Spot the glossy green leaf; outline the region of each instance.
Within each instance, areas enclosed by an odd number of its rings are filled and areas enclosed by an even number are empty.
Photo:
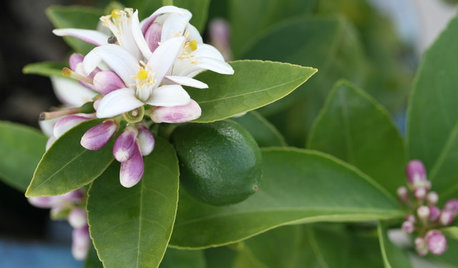
[[[240,124],[249,131],[260,147],[285,146],[286,144],[283,137],[275,127],[263,117],[259,113],[252,111],[240,117],[231,118],[231,120],[235,121]]]
[[[10,122],[0,121],[0,151],[2,155],[0,159],[0,177],[4,182],[20,191],[25,192],[29,184],[36,166],[45,150],[46,141],[47,141],[46,137],[38,131],[32,128]]]
[[[92,29],[96,29],[99,22],[99,18],[104,15],[102,11],[94,8],[78,6],[51,6],[46,11],[47,16],[56,28],[73,28]],[[94,45],[89,44],[85,42],[74,37],[64,37],[64,39],[71,48],[77,52],[83,54],[87,54]]]
[[[445,235],[450,238],[458,240],[458,226],[452,226],[450,227],[442,228],[441,231]]]
[[[33,74],[45,76],[49,77],[50,76],[59,76],[63,77],[62,72],[62,68],[66,66],[65,65],[57,63],[51,62],[41,62],[39,63],[35,63],[26,65],[23,69],[23,73],[26,74]]]
[[[102,263],[99,259],[97,255],[97,253],[94,247],[91,244],[88,254],[84,263],[84,268],[103,268],[103,264]]]
[[[112,151],[113,140],[100,150],[94,151],[87,150],[80,145],[81,138],[88,129],[102,122],[102,120],[97,119],[84,122],[70,130],[63,135],[46,151],[35,170],[32,180],[26,192],[27,197],[55,195],[63,194],[82,187],[88,184],[101,175],[113,160]]]
[[[203,251],[199,250],[180,250],[172,248],[168,248],[162,261],[159,267],[162,268],[204,268],[206,267],[204,255]]]
[[[394,198],[364,174],[352,167],[332,157],[318,152],[288,148],[263,149],[263,168],[264,176],[260,184],[260,189],[253,196],[242,202],[231,206],[215,207],[200,202],[189,196],[186,192],[182,191],[180,197],[180,204],[171,244],[177,247],[190,248],[202,248],[233,243],[282,225],[297,223],[324,221],[364,221],[402,217],[403,212]]]
[[[98,179],[91,186],[88,193],[88,217],[91,235],[98,254],[105,267],[158,267],[165,253],[171,234],[177,208],[178,196],[178,162],[173,147],[162,139],[158,139],[154,151],[148,156],[144,158],[145,170],[142,180],[132,188],[124,188],[119,181],[119,163],[115,163]]]
[[[402,185],[406,179],[404,173],[406,162],[406,154],[403,139],[392,121],[387,111],[366,93],[354,87],[350,82],[340,81],[334,87],[330,94],[324,107],[311,130],[308,142],[308,148],[324,152],[335,156],[355,166],[370,176],[394,195],[398,186]]]
[[[408,268],[412,266],[408,257],[407,254],[389,240],[387,233],[387,229],[382,222],[378,222],[378,233],[380,248],[382,255],[385,268],[395,268],[399,267]]]
[[[210,5],[210,0],[174,0],[173,3],[176,6],[187,9],[192,13],[192,17],[190,23],[193,25],[202,33],[204,29],[206,21],[207,21],[209,5]],[[219,0],[214,0],[217,1]]]
[[[192,98],[198,102],[202,109],[202,116],[194,122],[211,122],[225,119],[241,113],[253,110],[271,103],[286,96],[299,86],[309,79],[317,70],[313,68],[284,63],[252,60],[233,61],[231,64],[235,71],[234,75],[223,75],[212,72],[205,72],[198,76],[198,79],[208,84],[209,88],[204,90],[200,89],[187,89]]]
[[[233,268],[238,253],[237,252],[234,248],[233,246],[226,246],[222,247],[210,248],[204,250],[206,265],[207,263],[207,268]]]

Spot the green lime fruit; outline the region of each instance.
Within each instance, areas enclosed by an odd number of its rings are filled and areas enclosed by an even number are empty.
[[[258,190],[258,183],[262,176],[261,157],[261,152],[256,142],[246,129],[234,121],[220,121],[215,123],[201,124],[189,124],[177,127],[173,133],[172,137],[180,162],[180,179],[185,189],[194,197],[212,205],[226,205],[236,203],[246,199]]]

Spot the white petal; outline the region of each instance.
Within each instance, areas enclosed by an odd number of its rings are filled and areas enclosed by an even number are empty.
[[[196,65],[202,68],[212,71],[222,74],[226,74],[230,75],[234,74],[234,72],[233,68],[229,64],[224,61],[219,60],[212,58],[201,58],[197,60],[199,61]]]
[[[102,118],[112,117],[127,112],[144,105],[144,103],[139,100],[135,97],[135,93],[134,89],[130,88],[122,88],[124,89],[119,89],[109,93],[102,98],[98,106],[97,111],[97,117]]]
[[[156,49],[152,55],[148,60],[148,65],[150,65],[155,73],[155,78],[159,84],[163,78],[171,68],[182,49],[185,40],[184,37],[178,37],[174,38],[168,40],[164,42]]]
[[[56,118],[47,120],[40,120],[39,123],[40,128],[45,135],[49,137],[51,137],[53,134],[54,124],[55,126],[56,122],[60,120],[62,118],[60,117]]]
[[[210,45],[206,44],[198,44],[197,50],[190,54],[198,59],[202,57],[210,58],[213,58],[218,60],[225,61],[223,55],[214,47]]]
[[[182,36],[189,22],[190,18],[189,16],[180,15],[180,14],[173,13],[173,14],[168,15],[167,19],[163,22],[163,25],[161,38],[161,42],[163,42],[171,38]]]
[[[51,80],[55,93],[57,97],[61,102],[70,106],[78,107],[92,100],[97,94],[97,92],[91,90],[83,86],[76,81],[71,79],[53,76],[52,75]]]
[[[147,103],[154,106],[176,106],[185,105],[189,103],[191,99],[189,95],[181,86],[177,85],[165,85],[158,88],[155,88],[152,92],[152,96]]]
[[[198,44],[203,44],[203,40],[197,28],[190,24],[188,24],[186,30],[189,35],[189,40],[196,40]]]
[[[154,13],[140,23],[141,28],[143,33],[145,33],[148,27],[154,22],[157,17],[163,14],[170,13],[175,13],[190,17],[189,18],[189,20],[192,16],[192,15],[188,10],[180,8],[173,6],[163,6],[155,11]]]
[[[109,36],[101,32],[94,30],[81,29],[69,28],[65,28],[63,29],[57,29],[53,30],[53,33],[58,36],[72,36],[82,40],[88,43],[90,43],[98,46],[106,44],[109,37]]]
[[[131,29],[133,37],[134,38],[137,45],[144,57],[148,59],[152,56],[152,54],[146,41],[141,30],[138,17],[138,10],[136,10],[132,16],[131,19]]]
[[[118,74],[127,86],[131,85],[135,83],[135,80],[131,77],[136,74],[139,68],[137,59],[121,46],[112,44],[104,45],[103,46],[97,47],[90,51],[85,57],[83,63],[84,72],[87,74],[91,73],[102,61],[106,63],[114,72]]]
[[[189,77],[183,76],[166,76],[167,79],[171,80],[171,81],[181,85],[197,88],[204,89],[204,88],[208,88],[208,85],[200,81]]]

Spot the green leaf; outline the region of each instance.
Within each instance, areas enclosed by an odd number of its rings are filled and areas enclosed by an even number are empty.
[[[33,174],[35,168],[45,150],[45,147],[47,139],[44,135],[35,129],[11,122],[0,121],[0,152],[2,152],[2,156],[0,159],[0,178],[6,183],[22,192],[25,192]]]
[[[353,165],[370,176],[394,195],[398,186],[406,179],[404,173],[406,162],[406,154],[403,140],[391,119],[387,111],[365,92],[354,87],[350,82],[341,81],[336,84],[331,92],[323,109],[314,124],[309,136],[308,145],[310,149],[321,151],[335,156]]]
[[[248,1],[240,0],[229,0],[229,14],[231,25],[231,42],[232,48],[236,57],[240,57],[252,41],[261,33],[270,26],[285,19],[288,19],[295,16],[302,16],[311,12],[316,0],[252,0]]]
[[[88,7],[76,6],[51,6],[46,11],[47,16],[56,28],[69,28],[96,29],[99,19],[104,13],[100,10]],[[67,43],[75,52],[83,54],[87,54],[94,46],[85,42],[74,37],[64,37],[64,39]]]
[[[263,149],[263,170],[264,176],[257,193],[243,202],[230,206],[216,207],[202,203],[189,196],[186,192],[182,191],[180,197],[180,204],[171,244],[177,247],[188,248],[202,248],[233,243],[282,225],[322,221],[366,221],[402,217],[403,212],[392,196],[361,172],[333,157],[317,152],[288,148]]]
[[[455,47],[458,42],[458,17],[450,22],[447,28],[436,41],[425,53],[418,72],[408,107],[408,146],[411,159],[419,159],[424,162],[426,169],[430,172],[429,177],[432,183],[433,189],[443,197],[451,197],[453,193],[458,194],[458,176],[456,170],[456,164],[458,157],[456,150],[458,146],[458,114],[455,109],[458,105],[458,51]]]
[[[34,173],[33,178],[26,192],[27,197],[56,195],[63,194],[82,187],[88,184],[101,175],[108,167],[113,160],[112,151],[113,139],[102,149],[95,151],[91,151],[86,149],[80,145],[81,138],[88,129],[102,122],[100,119],[85,121],[62,135],[46,152],[38,164]]]
[[[97,255],[97,253],[92,243],[88,253],[88,254],[84,263],[84,268],[103,268],[103,264],[102,263],[99,259]]]
[[[193,25],[202,33],[204,29],[207,20],[209,7],[210,3],[210,0],[174,0],[173,3],[176,6],[187,9],[192,13],[192,18],[190,22]]]
[[[240,124],[249,131],[252,136],[253,136],[260,147],[285,146],[286,146],[284,139],[277,129],[269,122],[258,113],[254,111],[252,111],[240,117],[231,118],[231,120],[235,121]]]
[[[378,222],[378,234],[380,246],[381,251],[385,268],[395,268],[399,267],[408,268],[412,266],[408,257],[405,252],[404,252],[390,241],[387,235],[387,229],[382,222]]]
[[[158,267],[165,253],[171,234],[177,208],[178,196],[178,162],[173,147],[162,139],[158,139],[154,151],[148,156],[144,158],[145,168],[143,177],[139,183],[131,188],[124,188],[119,181],[119,164],[115,163],[97,180],[91,186],[88,193],[88,219],[92,238],[99,256],[105,267]]]
[[[160,264],[159,268],[206,268],[205,260],[203,251],[197,250],[180,250],[172,248],[168,248],[165,254],[164,258]]]
[[[317,70],[313,68],[284,63],[252,60],[244,60],[231,62],[231,64],[235,71],[234,75],[223,75],[212,72],[205,72],[198,76],[198,79],[208,84],[209,88],[205,90],[197,89],[187,89],[192,98],[198,102],[202,109],[202,116],[194,121],[203,123],[216,121],[225,119],[241,113],[253,110],[271,103],[286,96],[299,86],[309,79]]]
[[[66,66],[63,64],[51,62],[41,62],[39,63],[35,63],[26,65],[23,69],[23,73],[26,74],[33,74],[50,77],[51,76],[57,76],[64,77],[62,74],[62,69]]]
[[[223,247],[209,248],[204,251],[205,256],[205,260],[208,268],[214,268],[212,267],[223,268],[233,268],[235,259],[236,259],[237,253],[233,248],[229,246],[227,246]]]
[[[448,227],[440,229],[441,232],[446,236],[450,238],[458,240],[458,226],[450,226],[452,227]]]

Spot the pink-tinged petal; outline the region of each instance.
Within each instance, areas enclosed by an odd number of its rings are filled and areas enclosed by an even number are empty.
[[[74,204],[77,204],[82,203],[86,195],[84,190],[82,189],[78,189],[61,195],[61,199],[65,201],[70,202]]]
[[[440,209],[438,207],[434,206],[430,206],[429,208],[430,210],[429,221],[433,222],[437,220],[439,217],[441,213]]]
[[[111,71],[101,71],[96,73],[93,79],[93,81],[94,89],[99,92],[105,95],[113,91],[119,89],[124,88],[126,87],[124,83],[120,77],[115,73]]]
[[[161,40],[162,27],[161,25],[157,23],[153,23],[148,29],[145,34],[145,38],[146,42],[148,45],[151,52],[154,52],[157,48],[158,47]]]
[[[458,199],[452,199],[448,201],[447,201],[444,207],[444,208],[453,212],[454,214],[458,214]]]
[[[105,146],[111,138],[116,132],[118,128],[118,123],[114,120],[105,120],[104,122],[91,128],[87,131],[85,133],[82,137],[80,142],[83,147],[89,150],[98,150]]]
[[[152,120],[157,123],[165,122],[166,123],[182,123],[191,121],[196,119],[201,116],[201,109],[197,102],[191,100],[188,105],[169,107],[158,107],[152,111],[151,116]]]
[[[137,130],[136,129],[131,127],[127,127],[123,132],[116,140],[114,144],[113,151],[113,155],[117,161],[122,162],[126,161],[132,157],[134,153],[137,146],[136,141],[137,134]]]
[[[189,77],[183,76],[169,76],[171,75],[165,77],[165,78],[177,84],[190,87],[203,89],[208,88],[208,85],[200,81]]]
[[[138,16],[138,12],[137,10],[132,14],[131,19],[131,32],[136,44],[141,52],[145,58],[149,58],[152,56],[152,52],[149,47],[145,39],[141,30],[139,21]]]
[[[139,100],[135,97],[135,93],[134,89],[130,88],[123,88],[111,92],[103,97],[98,105],[97,110],[97,118],[106,118],[115,116],[135,109],[144,105],[144,103]]]
[[[89,250],[89,248],[91,244],[91,239],[90,239],[88,226],[84,226],[84,227],[74,229],[72,235],[72,253],[75,259],[80,260],[84,260],[86,257]]]
[[[413,223],[409,221],[405,221],[404,223],[403,221],[402,228],[406,233],[411,234],[415,229],[415,227]]]
[[[155,141],[154,137],[152,133],[148,128],[144,126],[139,126],[141,127],[137,127],[138,132],[137,139],[137,143],[139,147],[140,151],[143,156],[149,155],[153,150],[155,145]]]
[[[439,222],[442,226],[446,226],[451,224],[454,220],[454,216],[455,216],[454,212],[450,210],[444,209],[441,213],[439,218]]]
[[[75,37],[84,41],[91,44],[98,46],[106,44],[109,37],[109,36],[105,34],[95,30],[80,29],[70,28],[66,28],[64,29],[57,29],[53,30],[53,33],[58,36],[70,36]]]
[[[84,58],[85,57],[81,54],[77,53],[73,53],[69,58],[69,64],[70,68],[74,71],[76,71],[77,65],[83,62]]]
[[[66,78],[52,76],[51,80],[55,94],[60,101],[64,104],[66,104],[72,107],[78,107],[92,100],[98,93],[85,87],[78,83],[77,81]]]
[[[436,205],[439,199],[439,195],[435,192],[432,191],[427,194],[426,199],[429,205],[433,206]]]
[[[422,185],[426,180],[426,171],[424,166],[422,162],[418,160],[411,160],[408,164],[406,169],[406,173],[409,184],[413,186],[420,184]]]
[[[56,197],[54,196],[44,196],[40,197],[34,197],[28,198],[29,203],[36,207],[43,208],[51,208],[56,205]]]
[[[46,151],[52,146],[57,139],[56,137],[52,136],[47,140],[47,142],[45,148]]]
[[[164,42],[156,49],[152,55],[148,60],[148,65],[154,70],[155,74],[155,78],[159,84],[167,73],[168,73],[182,49],[185,40],[184,37],[173,38],[168,40]]]
[[[166,106],[168,107],[172,106],[176,106],[187,105],[191,99],[189,95],[181,86],[177,85],[165,85],[158,88],[153,89],[151,98],[147,103],[153,106]]]
[[[133,187],[135,185],[140,181],[143,175],[144,171],[144,167],[143,158],[137,145],[135,151],[133,155],[130,159],[126,161],[121,163],[120,174],[120,181],[121,185],[127,188]]]
[[[95,116],[91,115],[85,115],[82,114],[78,115],[73,115],[62,118],[56,123],[54,127],[54,131],[53,135],[57,138],[61,137],[62,135],[72,128],[85,121],[95,118]]]
[[[83,69],[86,74],[90,74],[97,67],[103,62],[109,67],[118,75],[119,75],[126,85],[130,85],[136,83],[133,77],[138,71],[138,60],[131,53],[121,46],[112,44],[104,45],[103,46],[97,47],[90,51],[85,57],[83,63]]]
[[[180,8],[173,6],[163,6],[155,11],[154,13],[147,18],[143,20],[140,24],[142,31],[144,35],[150,26],[160,15],[170,13],[175,13],[180,14],[180,15],[189,17],[188,21],[192,16],[192,15],[188,10]]]
[[[168,15],[164,22],[162,23],[162,27],[161,42],[164,42],[169,39],[184,35],[185,31],[191,17],[178,14],[174,13]]]
[[[401,186],[397,188],[397,195],[400,200],[404,202],[408,202],[409,200],[409,193],[407,187],[403,186]]]
[[[79,228],[87,226],[87,213],[85,209],[79,208],[74,208],[70,213],[68,217],[68,220],[70,224],[73,228]]]
[[[444,253],[446,251],[447,247],[447,241],[445,237],[440,231],[436,230],[431,230],[426,234],[425,238],[427,246],[430,252],[435,255],[440,255]]]

